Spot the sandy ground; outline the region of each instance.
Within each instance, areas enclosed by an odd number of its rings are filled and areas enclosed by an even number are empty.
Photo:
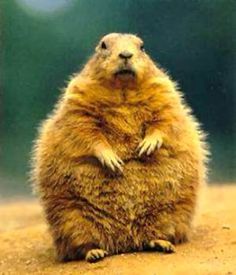
[[[149,274],[182,274],[236,274],[236,185],[229,185],[219,186],[215,185],[207,188],[202,196],[200,201],[199,214],[197,215],[192,238],[190,242],[183,245],[177,246],[177,250],[175,254],[165,255],[161,253],[139,253],[125,254],[109,257],[98,263],[89,264],[84,261],[76,262],[72,262],[64,264],[56,262],[51,240],[47,230],[47,226],[43,219],[41,208],[36,201],[19,201],[12,203],[5,203],[0,206],[0,274],[66,274],[112,274],[119,275],[126,274],[130,275]]]

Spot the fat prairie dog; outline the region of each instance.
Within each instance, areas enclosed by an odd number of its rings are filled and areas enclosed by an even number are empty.
[[[202,131],[173,82],[166,73],[156,66],[144,50],[142,40],[135,35],[113,33],[105,36],[99,43],[94,54],[80,73],[73,77],[54,110],[47,120],[43,123],[34,150],[33,179],[41,199],[54,241],[59,261],[82,259],[92,262],[109,255],[134,251],[153,250],[170,253],[175,250],[174,244],[185,242],[188,238],[195,207],[198,187],[204,181],[206,171],[205,166],[207,152]]]

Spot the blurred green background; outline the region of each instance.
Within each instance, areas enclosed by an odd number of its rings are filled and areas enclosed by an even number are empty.
[[[185,94],[187,102],[191,105],[197,118],[202,122],[204,128],[209,134],[212,156],[210,176],[210,182],[236,182],[235,158],[236,140],[235,110],[236,68],[236,0],[72,0],[3,0],[0,7],[1,11],[1,77],[1,114],[0,191],[1,197],[30,194],[30,188],[27,178],[32,142],[36,135],[36,130],[41,120],[45,118],[52,108],[70,75],[79,70],[93,52],[95,46],[100,37],[110,32],[126,32],[138,34],[144,39],[147,52],[160,64],[169,71],[173,78],[178,81]]]

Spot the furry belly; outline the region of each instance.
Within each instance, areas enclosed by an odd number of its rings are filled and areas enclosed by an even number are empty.
[[[174,201],[178,198],[178,193],[180,190],[180,182],[179,175],[182,173],[175,170],[180,166],[173,167],[172,170],[155,161],[143,162],[135,160],[131,160],[126,163],[123,175],[118,175],[111,174],[108,170],[101,167],[99,163],[93,163],[85,162],[76,167],[77,182],[75,184],[76,195],[80,198],[85,198],[92,205],[112,215],[115,220],[121,221],[125,224],[128,224],[134,220],[146,215],[153,211],[156,212]],[[164,168],[167,172],[163,171]]]

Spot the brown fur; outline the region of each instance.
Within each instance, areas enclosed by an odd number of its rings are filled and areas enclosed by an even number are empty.
[[[172,250],[167,242],[178,243],[188,239],[195,207],[198,187],[205,179],[205,164],[207,151],[203,140],[204,136],[199,126],[175,85],[165,73],[155,65],[146,53],[140,50],[141,40],[134,35],[122,34],[110,34],[101,39],[106,43],[107,49],[102,49],[100,42],[94,55],[79,74],[74,76],[52,114],[42,125],[39,136],[35,144],[33,178],[42,202],[60,260],[86,259],[91,261],[104,257],[107,251],[109,255],[124,252],[162,247],[162,251]],[[125,75],[114,75],[126,62],[117,56],[124,50],[134,53],[128,62],[129,67],[135,72],[135,76]],[[150,144],[154,144],[150,154],[146,155]],[[109,160],[115,165],[109,167]],[[143,154],[139,153],[143,147]],[[169,248],[165,250],[165,243]]]

